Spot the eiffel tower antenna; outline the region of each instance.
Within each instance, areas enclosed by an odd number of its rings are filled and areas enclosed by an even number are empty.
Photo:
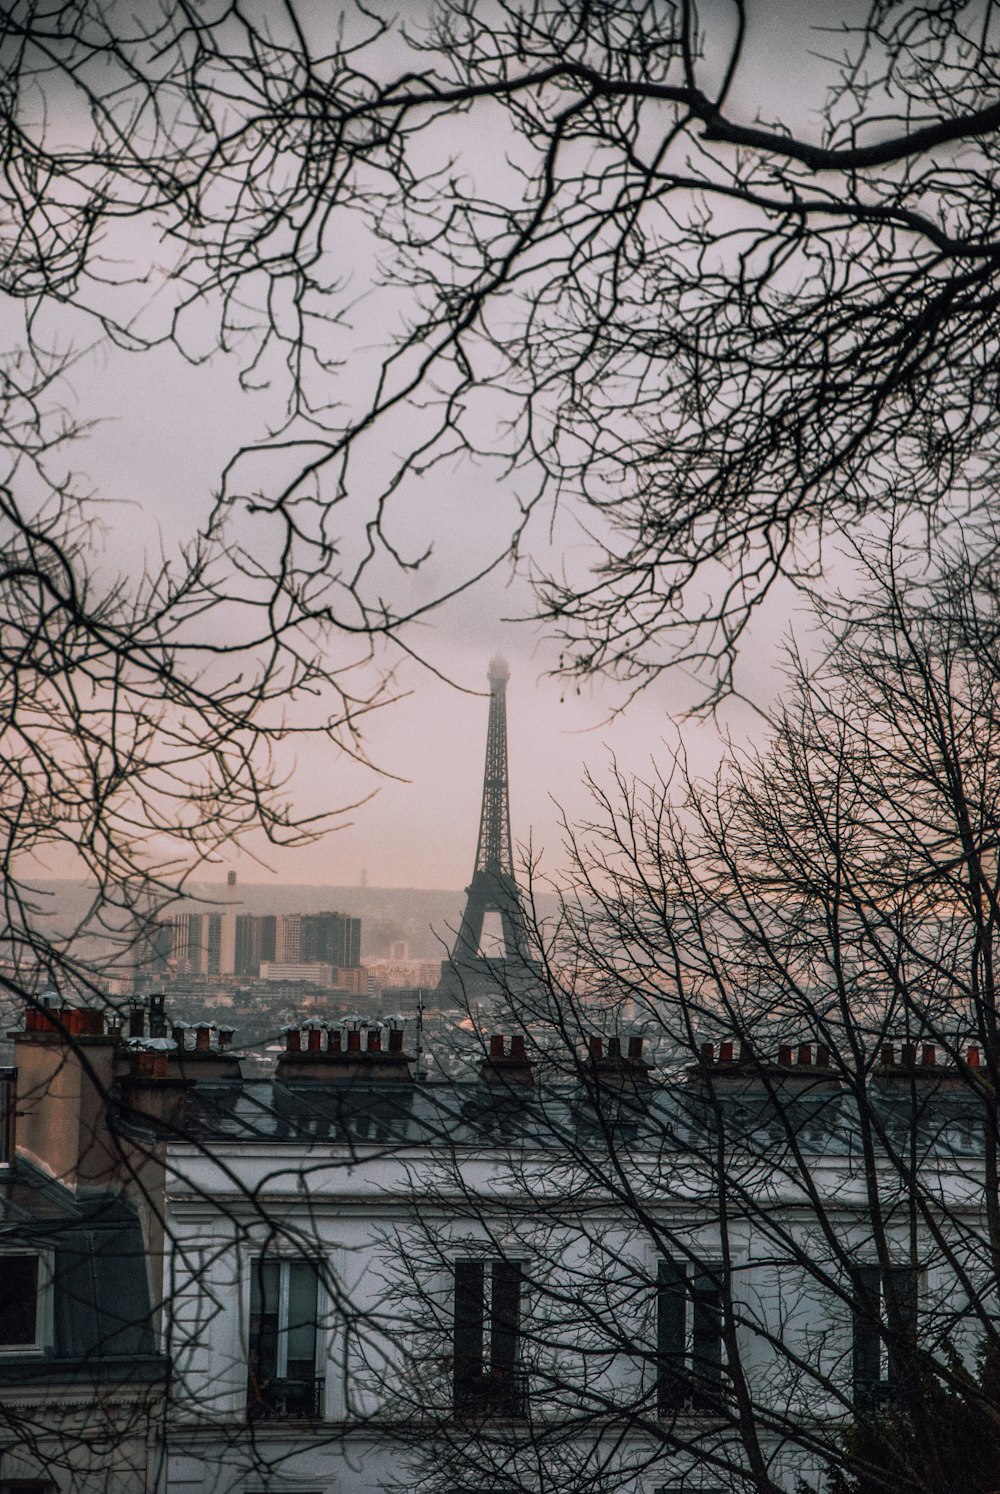
[[[460,928],[451,956],[443,965],[441,987],[453,985],[457,976],[466,991],[495,988],[507,965],[517,967],[522,975],[532,969],[528,954],[523,914],[513,870],[509,799],[506,714],[506,687],[511,673],[505,659],[497,655],[489,663],[490,702],[481,816],[474,869]],[[481,947],[484,920],[487,913],[499,913],[503,940],[503,959],[484,956]]]

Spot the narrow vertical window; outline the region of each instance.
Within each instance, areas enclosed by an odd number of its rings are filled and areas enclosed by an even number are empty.
[[[660,1415],[668,1414],[686,1401],[688,1391],[686,1342],[687,1320],[686,1272],[684,1265],[668,1260],[660,1260],[658,1270],[657,1298],[657,1408]]]
[[[490,1414],[509,1417],[526,1415],[526,1393],[520,1365],[521,1268],[518,1263],[505,1261],[459,1260],[454,1267],[453,1364],[453,1405],[459,1414]]]
[[[853,1379],[855,1404],[861,1408],[891,1398],[907,1374],[916,1348],[918,1297],[918,1272],[910,1267],[892,1267],[885,1271],[875,1264],[864,1264],[854,1268],[853,1349]]]
[[[317,1267],[311,1262],[258,1259],[252,1263],[251,1275],[248,1371],[248,1414],[253,1418],[317,1418],[321,1412],[322,1378],[317,1374],[319,1281]]]
[[[657,1410],[660,1415],[668,1415],[680,1410],[710,1410],[719,1405],[723,1376],[722,1300],[719,1273],[708,1266],[662,1259],[658,1265],[656,1309],[657,1325]]]
[[[457,1411],[474,1403],[480,1392],[483,1379],[484,1355],[484,1266],[482,1261],[462,1260],[455,1263],[455,1290],[453,1332],[454,1405]]]
[[[0,1254],[0,1349],[14,1350],[39,1348],[40,1260],[39,1254]]]

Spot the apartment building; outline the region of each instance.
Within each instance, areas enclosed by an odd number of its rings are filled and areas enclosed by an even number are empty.
[[[711,1043],[654,1071],[639,1038],[543,1047],[520,1035],[493,1037],[467,1078],[418,1083],[401,1023],[291,1026],[273,1078],[244,1080],[225,1031],[175,1028],[170,1039],[104,1037],[107,1113],[95,1088],[72,1135],[37,1119],[73,1089],[53,1077],[74,1067],[83,1015],[66,1013],[17,1045],[33,1077],[21,1155],[29,1166],[65,1173],[80,1139],[102,1189],[113,1179],[144,1225],[157,1347],[170,1363],[172,1391],[159,1448],[167,1494],[262,1494],[266,1490],[367,1494],[394,1488],[535,1491],[588,1487],[625,1494],[686,1490],[824,1487],[852,1420],[913,1393],[921,1375],[956,1352],[971,1364],[996,1315],[978,1049],[886,1046],[863,1072],[864,1093],[820,1044],[781,1044],[773,1059]],[[45,1163],[57,1136],[66,1153]]]

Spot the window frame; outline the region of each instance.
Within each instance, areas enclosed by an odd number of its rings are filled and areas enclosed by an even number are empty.
[[[53,1254],[49,1248],[9,1248],[3,1245],[0,1249],[0,1264],[5,1258],[18,1257],[34,1257],[37,1262],[34,1336],[31,1343],[5,1343],[0,1340],[0,1358],[9,1358],[44,1355],[51,1347],[53,1334],[53,1301],[54,1279]]]
[[[724,1328],[723,1261],[713,1257],[657,1257],[654,1296],[656,1416],[666,1419],[681,1413],[709,1415],[719,1414],[726,1392],[726,1354]],[[678,1303],[683,1311],[683,1348],[667,1347],[667,1337],[677,1340]],[[696,1283],[708,1279],[713,1285],[714,1304],[709,1305],[704,1290],[699,1301]],[[710,1354],[695,1356],[698,1342],[711,1338]],[[704,1333],[705,1321],[715,1325],[710,1334]],[[671,1314],[674,1320],[671,1326],[667,1320]]]
[[[259,1248],[246,1251],[246,1342],[245,1346],[246,1374],[245,1404],[247,1417],[254,1420],[273,1421],[314,1420],[312,1413],[289,1413],[268,1405],[262,1385],[288,1382],[288,1343],[289,1325],[290,1268],[297,1265],[310,1267],[314,1274],[316,1291],[314,1348],[311,1382],[314,1387],[319,1420],[327,1420],[328,1377],[327,1372],[326,1293],[324,1279],[323,1261],[313,1256],[284,1251],[280,1252]],[[264,1264],[278,1266],[278,1325],[276,1331],[275,1375],[267,1383],[255,1375],[255,1340],[253,1330],[253,1310],[255,1275]]]
[[[527,1416],[527,1384],[523,1364],[525,1272],[523,1258],[493,1255],[489,1256],[455,1255],[451,1261],[451,1355],[452,1371],[451,1402],[454,1415],[491,1414],[507,1419],[522,1420]],[[459,1311],[463,1292],[473,1305],[473,1313]]]
[[[852,1398],[856,1408],[866,1408],[893,1397],[901,1382],[900,1369],[915,1354],[919,1330],[920,1306],[926,1287],[926,1272],[921,1266],[893,1262],[885,1269],[878,1262],[860,1261],[851,1266],[852,1301],[851,1306],[851,1378]],[[904,1323],[904,1342],[894,1345],[889,1330],[887,1308],[890,1292],[886,1283],[894,1278],[906,1279],[909,1284],[901,1298],[897,1295],[897,1306],[905,1310],[909,1321]],[[860,1368],[866,1359],[871,1363],[877,1353],[878,1359],[878,1376],[863,1373]],[[867,1312],[860,1295],[863,1291],[875,1302],[876,1314],[874,1318]],[[872,1289],[873,1285],[877,1287],[877,1302]]]

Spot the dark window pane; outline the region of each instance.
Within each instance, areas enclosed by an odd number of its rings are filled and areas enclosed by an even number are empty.
[[[873,1389],[881,1381],[881,1273],[878,1265],[861,1265],[854,1269],[855,1297],[853,1319],[853,1375],[856,1402],[863,1404],[871,1399]]]
[[[315,1371],[317,1323],[318,1280],[315,1266],[308,1262],[293,1262],[288,1265],[288,1296],[287,1357],[289,1377],[294,1377],[306,1367],[309,1378]]]
[[[519,1333],[521,1270],[519,1263],[495,1262],[492,1268],[492,1295],[490,1368],[494,1376],[509,1376],[517,1366],[519,1354]]]
[[[667,1414],[685,1400],[688,1392],[688,1381],[686,1371],[686,1313],[687,1293],[686,1270],[684,1264],[662,1259],[658,1268],[657,1298],[657,1408],[660,1414]]]
[[[917,1322],[917,1272],[909,1267],[890,1268],[884,1277],[883,1287],[888,1347],[888,1379],[891,1384],[897,1384],[909,1374],[916,1348]]]
[[[692,1369],[695,1399],[703,1402],[706,1406],[717,1403],[722,1380],[722,1331],[721,1286],[717,1276],[699,1267],[691,1281],[692,1309]]]
[[[277,1375],[280,1286],[280,1264],[275,1261],[256,1260],[253,1264],[251,1278],[250,1329],[249,1353],[252,1394],[260,1394],[266,1385]]]
[[[482,1261],[456,1261],[455,1266],[455,1286],[453,1332],[454,1385],[456,1405],[467,1401],[470,1394],[475,1394],[481,1385],[483,1370],[484,1313],[484,1267]]]
[[[33,1346],[36,1342],[39,1257],[33,1255],[0,1255],[0,1346]]]

